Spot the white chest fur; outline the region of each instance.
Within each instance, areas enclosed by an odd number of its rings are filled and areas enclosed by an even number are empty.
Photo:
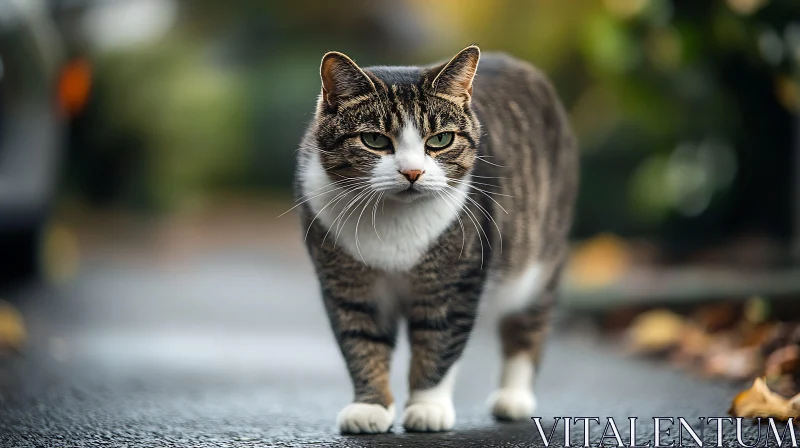
[[[377,194],[369,201],[358,202],[358,193],[352,193],[338,199],[337,196],[345,190],[330,185],[332,181],[320,164],[318,157],[314,154],[301,171],[303,192],[308,197],[312,197],[308,202],[316,220],[331,230],[326,238],[335,240],[337,245],[357,260],[361,260],[369,266],[391,272],[403,272],[412,268],[440,235],[456,218],[456,214],[466,199],[466,188],[451,189],[447,201],[438,196],[434,196],[408,203],[385,199],[373,208]],[[355,198],[357,204],[344,211]]]

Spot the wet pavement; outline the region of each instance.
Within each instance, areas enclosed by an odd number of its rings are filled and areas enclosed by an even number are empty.
[[[344,366],[330,333],[310,268],[304,257],[274,251],[240,250],[203,255],[166,263],[108,261],[100,257],[84,261],[76,278],[61,286],[34,284],[11,293],[19,303],[30,331],[29,348],[22,357],[0,359],[0,447],[141,446],[145,447],[380,446],[542,446],[534,423],[499,424],[491,419],[483,404],[496,382],[499,359],[489,325],[481,322],[466,353],[455,395],[457,422],[454,431],[440,434],[405,434],[398,418],[391,434],[372,436],[341,436],[333,429],[336,412],[350,401],[351,390]],[[638,441],[653,441],[653,417],[684,417],[697,426],[698,418],[724,416],[733,396],[742,386],[692,378],[657,361],[629,359],[584,332],[559,331],[551,338],[538,386],[538,412],[548,433],[554,417],[599,417],[603,425],[613,416],[627,445],[629,417],[639,417]],[[392,381],[400,405],[406,397],[404,374],[408,364],[407,345],[401,342],[395,356]],[[582,445],[581,423],[572,429],[572,445]],[[736,446],[734,430],[725,429],[726,442]],[[708,428],[705,437],[715,441],[715,428]],[[594,429],[592,441],[597,444],[602,427]]]

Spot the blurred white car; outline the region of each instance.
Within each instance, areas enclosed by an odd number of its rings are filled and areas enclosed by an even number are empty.
[[[63,142],[64,114],[59,112],[58,89],[63,63],[62,41],[44,2],[37,0],[0,0],[0,279],[15,279],[29,276],[37,271],[40,236],[50,211],[58,175]]]

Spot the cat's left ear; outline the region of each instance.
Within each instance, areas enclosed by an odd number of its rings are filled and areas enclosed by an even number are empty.
[[[472,95],[473,80],[476,73],[480,57],[480,49],[475,45],[471,45],[461,51],[446,64],[438,68],[438,72],[431,83],[431,87],[434,91],[458,97],[465,97],[468,102]]]

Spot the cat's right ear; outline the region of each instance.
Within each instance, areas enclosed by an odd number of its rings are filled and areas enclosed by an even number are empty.
[[[364,72],[358,67],[354,61],[344,54],[339,52],[327,52],[321,61],[320,73],[322,84],[322,99],[328,107],[334,108],[344,99],[360,95],[368,94],[375,90],[374,84]]]

